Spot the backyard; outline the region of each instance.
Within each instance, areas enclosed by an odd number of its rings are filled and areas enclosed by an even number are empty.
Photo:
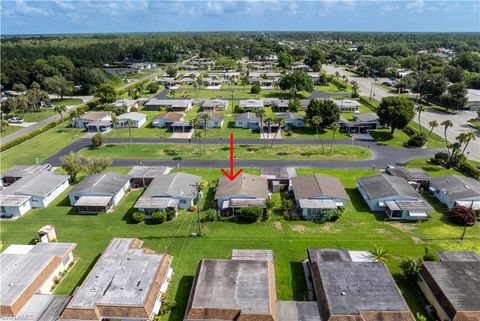
[[[112,237],[136,237],[145,241],[144,246],[159,252],[166,252],[173,256],[174,277],[169,289],[168,299],[177,301],[179,307],[161,319],[171,321],[181,321],[197,264],[200,259],[229,258],[232,248],[265,248],[274,250],[277,293],[279,300],[305,300],[307,293],[301,262],[306,259],[305,249],[309,247],[329,247],[371,251],[376,245],[384,247],[390,253],[386,263],[396,278],[401,289],[414,313],[418,311],[423,312],[423,304],[414,290],[398,278],[400,258],[421,256],[427,246],[432,250],[480,250],[480,225],[468,229],[465,242],[458,239],[463,229],[445,220],[442,213],[434,212],[430,221],[421,223],[385,222],[383,214],[371,214],[355,188],[355,177],[372,174],[372,170],[324,170],[300,169],[296,172],[300,175],[316,172],[339,177],[351,199],[342,217],[334,223],[319,224],[302,221],[287,221],[280,216],[278,194],[273,195],[276,202],[275,214],[270,221],[245,224],[230,222],[210,222],[201,224],[205,237],[197,238],[190,237],[191,233],[197,230],[196,215],[185,211],[176,219],[161,225],[139,224],[130,224],[128,220],[133,205],[142,190],[132,191],[111,213],[100,215],[78,215],[69,205],[66,192],[56,199],[48,208],[32,210],[16,221],[2,223],[1,239],[4,247],[14,243],[25,244],[31,243],[38,228],[46,224],[55,224],[59,242],[78,242],[74,253],[79,260],[56,290],[57,294],[71,294],[84,278]],[[205,190],[206,199],[211,198],[215,181],[221,175],[217,169],[184,169],[177,170],[203,176],[210,184]],[[202,208],[209,206],[207,201]],[[257,169],[248,171],[258,173]]]

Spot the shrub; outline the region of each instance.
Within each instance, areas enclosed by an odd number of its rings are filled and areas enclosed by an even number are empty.
[[[217,220],[217,214],[215,209],[208,209],[205,214],[204,221],[212,222]]]
[[[270,210],[265,210],[267,211],[263,211],[262,220],[265,221],[269,220],[270,219],[272,215],[272,211]]]
[[[421,267],[421,261],[418,259],[412,258],[408,258],[410,259],[403,259],[400,264],[400,267],[402,271],[402,275],[403,275],[405,279],[410,281],[415,282],[418,280],[418,272],[420,271]]]
[[[234,113],[243,113],[244,111],[245,110],[238,105],[237,104],[234,108]]]
[[[338,218],[340,218],[344,210],[343,207],[341,207],[337,209],[331,209],[323,210],[322,214],[319,218],[319,222],[323,223],[324,222],[329,221],[333,221],[331,222],[338,220]]]
[[[359,98],[360,96],[358,92],[355,92],[351,94],[351,98]]]
[[[411,136],[407,143],[408,146],[415,147],[421,147],[425,145],[427,143],[428,139],[426,134],[422,132],[418,132],[420,133],[416,133]]]
[[[166,301],[162,302],[160,310],[158,314],[160,316],[164,315],[168,313],[172,310],[175,310],[177,306],[177,305],[176,301]],[[160,320],[160,318],[157,319]]]
[[[94,147],[99,147],[103,145],[105,140],[104,136],[100,133],[98,133],[91,137],[91,142]]]
[[[444,166],[448,163],[449,157],[447,153],[443,152],[438,152],[440,153],[436,153],[435,155],[431,160],[432,163],[439,165]]]
[[[135,211],[137,212],[132,213],[131,217],[131,221],[134,223],[140,223],[144,221],[145,217],[144,213],[139,211]]]
[[[478,180],[479,178],[480,180],[480,169],[476,166],[472,164],[467,161],[464,161],[459,164],[459,170],[465,174],[469,176]]]
[[[139,109],[135,106],[133,106],[130,108],[130,112],[137,112],[138,110]]]
[[[165,211],[156,211],[152,213],[151,218],[151,219],[154,224],[160,224],[166,221],[167,219],[167,215]]]
[[[259,94],[261,91],[261,87],[258,85],[253,85],[250,92],[252,94]]]
[[[267,199],[266,201],[266,205],[267,209],[271,209],[275,206],[275,202],[271,199]]]
[[[282,130],[282,134],[285,136],[291,136],[293,133],[291,129],[285,129],[287,130]]]
[[[169,221],[173,220],[176,216],[176,211],[174,209],[170,208],[166,210],[166,217],[167,221]]]
[[[434,253],[430,252],[429,248],[425,248],[424,256],[423,257],[423,261],[437,261],[439,260],[438,256]]]
[[[479,213],[470,207],[465,206],[455,205],[454,207],[450,209],[448,213],[448,217],[454,222],[460,225],[473,225],[476,223],[476,219]]]
[[[262,217],[263,213],[263,209],[259,207],[244,207],[246,208],[241,208],[237,213],[236,211],[236,216],[238,220],[243,221],[253,222],[257,221]]]

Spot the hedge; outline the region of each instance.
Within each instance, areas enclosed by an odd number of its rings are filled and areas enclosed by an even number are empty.
[[[62,118],[64,119],[58,119],[44,126],[34,130],[18,138],[4,144],[0,145],[0,153],[22,143],[59,125],[66,121],[68,121],[73,117],[69,114],[68,114]],[[99,100],[95,99],[87,103],[79,105],[76,110],[80,111],[85,112],[92,108],[96,107],[98,105],[98,101]]]
[[[459,170],[465,174],[469,176],[478,180],[479,178],[480,180],[480,169],[476,166],[473,164],[467,161],[462,161],[458,167]]]
[[[370,100],[369,97],[364,96],[360,96],[359,100],[362,104],[367,106],[374,111],[377,109],[380,103],[376,100],[374,99]]]

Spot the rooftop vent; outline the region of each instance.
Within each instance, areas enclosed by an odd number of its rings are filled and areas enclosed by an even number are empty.
[[[340,292],[341,296],[346,296],[346,292],[341,292],[341,294]]]

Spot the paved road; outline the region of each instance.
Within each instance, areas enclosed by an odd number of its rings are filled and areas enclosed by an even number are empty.
[[[355,146],[362,146],[370,149],[373,153],[373,157],[367,160],[353,161],[326,161],[304,160],[277,160],[273,159],[269,160],[236,160],[236,166],[245,167],[272,167],[283,166],[316,168],[372,168],[373,164],[377,168],[383,168],[389,165],[401,162],[405,162],[413,158],[426,157],[430,157],[441,150],[396,148],[363,141],[354,141]],[[201,167],[216,168],[228,166],[228,160],[180,160],[158,159],[141,160],[139,159],[113,159],[113,166],[132,166],[141,164],[146,165],[158,165],[176,167]],[[90,139],[83,138],[74,142],[45,161],[53,166],[60,166],[60,157],[71,151],[76,152],[90,145]],[[190,143],[188,139],[132,139],[133,144],[165,143],[186,144]],[[283,140],[279,142],[283,145],[296,145],[300,144],[319,145],[321,141],[317,140],[306,139],[304,140]],[[264,144],[263,140],[259,139],[237,139],[236,144]],[[228,147],[228,141],[221,139],[207,139],[207,144],[224,144]],[[108,143],[114,143],[119,144],[126,143],[120,138],[108,139]],[[336,140],[335,144],[343,144],[347,145],[352,144],[352,140]],[[195,140],[190,141],[194,144]]]
[[[56,114],[55,115],[40,121],[36,122],[29,126],[15,132],[0,139],[0,144],[5,144],[26,134],[37,129],[45,126],[59,119],[60,119],[60,115]],[[81,99],[83,103],[90,101],[94,96],[64,96],[64,99]],[[67,110],[69,111],[76,108],[78,106],[67,106]],[[60,98],[54,95],[49,96],[53,99]]]

